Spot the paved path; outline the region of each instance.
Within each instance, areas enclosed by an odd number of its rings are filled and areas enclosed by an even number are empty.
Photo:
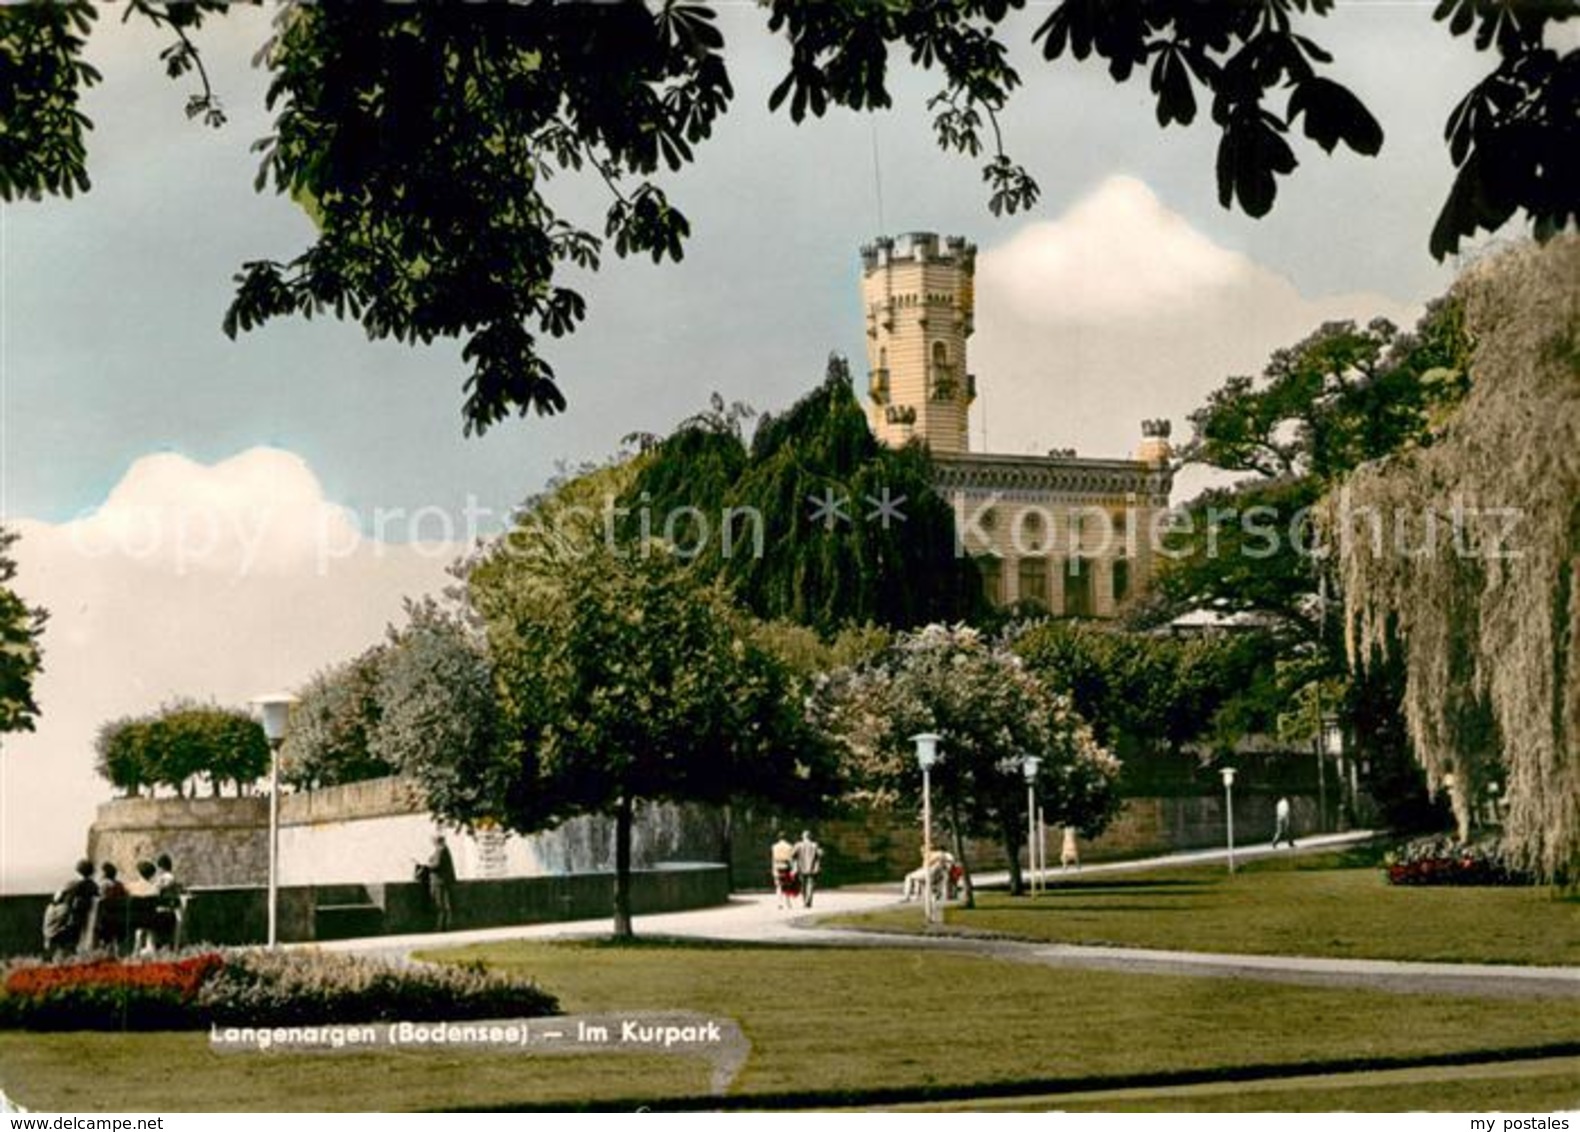
[[[1052,886],[1083,875],[1141,871],[1162,866],[1170,867],[1197,864],[1227,863],[1228,851],[1225,847],[1203,850],[1187,851],[1141,859],[1099,863],[1068,870],[1050,868],[1039,874]],[[1360,830],[1341,833],[1318,835],[1301,839],[1293,852],[1300,855],[1331,850],[1365,843],[1380,836],[1373,830]],[[1256,843],[1237,847],[1234,852],[1236,864],[1292,853],[1288,848],[1275,849],[1269,843]],[[1008,887],[1009,882],[1008,871],[975,874],[973,878],[978,888]]]
[[[1580,997],[1580,967],[1544,967],[1247,955],[1037,943],[981,936],[906,934],[847,930],[818,925],[823,915],[865,912],[899,904],[893,889],[820,889],[813,909],[780,910],[772,893],[736,895],[726,906],[639,917],[635,926],[641,935],[795,946],[850,946],[921,949],[976,954],[1052,967],[1113,970],[1138,973],[1233,978],[1323,986],[1354,987],[1408,993],[1437,993],[1497,997]],[[420,949],[515,940],[578,939],[608,937],[609,918],[594,920],[504,927],[437,934],[379,937],[305,945],[403,959]],[[1222,850],[1085,867],[1083,874],[1130,871],[1157,866],[1210,862],[1224,858]],[[1327,849],[1371,836],[1361,832],[1303,841],[1301,851]],[[1239,859],[1271,852],[1264,847],[1236,852]],[[979,877],[979,886],[992,886],[995,876]],[[1051,885],[1066,878],[1050,872]],[[920,906],[917,910],[918,932],[922,931]]]

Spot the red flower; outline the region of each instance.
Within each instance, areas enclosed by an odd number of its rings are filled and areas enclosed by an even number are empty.
[[[101,986],[113,988],[140,988],[175,991],[181,998],[190,998],[210,975],[224,965],[224,958],[217,953],[205,953],[172,962],[127,963],[109,959],[88,962],[20,968],[12,972],[5,981],[5,991],[12,995],[42,996],[62,988],[76,986]]]

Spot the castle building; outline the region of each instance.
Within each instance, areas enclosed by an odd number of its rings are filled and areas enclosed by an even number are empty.
[[[862,248],[862,285],[869,369],[865,412],[878,440],[897,447],[918,439],[927,446],[938,468],[940,490],[953,504],[963,549],[977,558],[988,600],[996,605],[1034,604],[1062,616],[1111,618],[1146,591],[1153,569],[1153,532],[1167,508],[1172,479],[1168,421],[1142,421],[1142,439],[1133,458],[1084,458],[1067,449],[1040,456],[978,453],[970,450],[968,419],[978,382],[968,365],[968,342],[973,330],[975,246],[962,239],[917,231],[897,238],[881,237]]]

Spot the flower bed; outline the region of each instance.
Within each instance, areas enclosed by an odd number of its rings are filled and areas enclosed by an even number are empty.
[[[209,951],[179,960],[131,963],[105,958],[75,963],[19,966],[8,972],[3,985],[5,994],[41,997],[66,989],[89,985],[113,989],[122,988],[171,992],[183,998],[190,998],[207,978],[224,964],[223,956]]]
[[[439,1021],[541,1016],[558,1012],[558,1001],[531,981],[486,971],[482,966],[454,967],[394,964],[351,956],[313,952],[208,951],[148,960],[90,957],[58,964],[24,960],[0,968],[0,1028],[142,1030],[204,1029],[215,1023],[263,1026],[364,1023],[385,1020]]]
[[[1496,842],[1467,843],[1441,837],[1412,841],[1384,859],[1388,880],[1395,885],[1523,886],[1536,883],[1533,876],[1514,866]]]

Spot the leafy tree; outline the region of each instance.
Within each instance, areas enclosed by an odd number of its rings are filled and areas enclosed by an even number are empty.
[[[153,725],[148,718],[123,717],[105,723],[100,727],[95,740],[96,772],[114,787],[125,791],[128,797],[138,796],[144,787],[152,788],[155,784],[153,759],[148,746]]]
[[[0,734],[16,731],[31,731],[39,711],[33,694],[33,686],[42,667],[42,653],[40,642],[47,616],[44,610],[29,606],[9,587],[16,574],[16,565],[9,552],[19,535],[0,526]]]
[[[380,719],[378,692],[380,670],[389,649],[383,643],[342,664],[315,674],[298,695],[281,749],[281,779],[298,790],[325,787],[387,776],[396,772],[396,765],[376,755],[371,747]]]
[[[1080,716],[1090,722],[1098,742],[1127,756],[1158,751],[1176,757],[1184,746],[1207,738],[1216,745],[1231,746],[1239,736],[1254,730],[1271,730],[1271,718],[1248,709],[1262,688],[1278,649],[1265,634],[1246,633],[1176,636],[1130,632],[1118,627],[1044,619],[1016,634],[1012,647],[1030,669],[1053,689],[1069,696]]]
[[[455,614],[442,610],[432,598],[406,604],[407,625],[389,629],[386,640],[347,662],[316,675],[300,693],[282,749],[282,778],[296,788],[320,788],[397,774],[417,777],[432,791],[465,789],[465,783],[447,782],[453,767],[464,764],[474,749],[486,749],[498,740],[499,722],[490,666],[480,637]]]
[[[473,799],[478,785],[468,777],[469,767],[493,757],[501,728],[491,666],[481,641],[454,616],[443,612],[430,600],[408,605],[409,624],[391,637],[381,657],[373,699],[378,719],[368,737],[368,756],[421,782],[429,799],[443,799],[444,807],[455,807],[459,798]]]
[[[167,786],[183,794],[192,778],[207,777],[212,795],[219,796],[222,786],[229,781],[238,795],[267,771],[270,753],[261,726],[245,711],[178,700],[144,716],[124,718],[106,723],[96,736],[97,773],[134,797],[144,787]]]
[[[1187,506],[1184,523],[1168,540],[1169,559],[1160,570],[1152,619],[1162,619],[1191,608],[1208,608],[1224,614],[1249,613],[1273,621],[1280,632],[1310,642],[1324,637],[1320,533],[1311,523],[1317,501],[1343,476],[1364,463],[1400,451],[1430,445],[1468,389],[1468,343],[1460,304],[1451,299],[1432,303],[1413,333],[1405,335],[1384,319],[1362,328],[1351,322],[1327,323],[1295,346],[1275,351],[1259,379],[1231,376],[1191,418],[1195,435],[1182,451],[1180,460],[1243,476],[1234,487],[1209,490]]]
[[[893,633],[873,625],[851,626],[841,630],[830,640],[826,641],[810,628],[788,621],[753,621],[747,626],[753,642],[773,656],[790,672],[809,685],[825,674],[839,668],[856,666],[877,656],[892,645]]]
[[[170,738],[167,749],[173,764],[166,772],[167,781],[173,780],[182,770],[208,778],[212,795],[219,796],[223,784],[229,782],[237,795],[266,773],[269,765],[268,745],[260,724],[244,710],[185,703],[172,710],[167,710],[161,722]]]
[[[232,335],[283,315],[329,313],[358,320],[370,336],[411,342],[460,337],[470,372],[463,417],[478,431],[515,412],[557,413],[566,401],[539,341],[572,333],[587,314],[584,299],[563,282],[570,271],[598,266],[605,250],[678,260],[691,227],[656,178],[690,164],[735,95],[713,10],[684,0],[592,4],[285,6],[260,57],[272,72],[267,104],[276,114],[257,183],[298,200],[318,225],[316,242],[292,258],[245,263],[224,326]],[[1119,83],[1147,71],[1160,126],[1193,124],[1202,97],[1217,135],[1216,172],[1220,202],[1263,216],[1298,160],[1290,136],[1297,130],[1321,149],[1376,154],[1384,138],[1375,117],[1327,71],[1334,60],[1309,34],[1331,0],[1273,0],[1255,5],[1142,0],[1120,5],[1060,0],[1031,35],[1045,59],[1097,57]],[[789,44],[790,68],[768,97],[798,122],[832,108],[887,109],[891,51],[942,77],[930,109],[939,145],[981,160],[994,214],[1031,206],[1040,194],[1034,178],[1006,152],[999,116],[1024,80],[1009,62],[1003,30],[1025,0],[956,0],[919,4],[767,0],[767,26]],[[1434,256],[1455,251],[1461,238],[1524,214],[1542,237],[1576,221],[1580,50],[1561,54],[1547,44],[1549,30],[1575,13],[1570,5],[1442,0],[1433,16],[1497,57],[1497,66],[1453,108],[1446,134],[1457,176],[1430,238]],[[81,92],[101,78],[81,57],[97,8],[85,1],[0,7],[1,198],[87,189]],[[212,1],[164,6],[136,0],[126,13],[165,25],[177,38],[161,55],[171,75],[197,78],[187,113],[216,125],[224,117],[190,35],[220,5]],[[594,176],[609,193],[602,238],[555,208],[544,187],[559,174]]]
[[[900,628],[965,617],[975,610],[980,589],[970,559],[957,552],[953,513],[934,489],[931,462],[922,447],[891,450],[874,439],[853,391],[847,362],[834,354],[822,384],[780,416],[763,416],[748,451],[737,427],[694,420],[651,450],[628,492],[625,538],[645,537],[663,525],[692,556],[698,571],[727,580],[743,603],[762,619],[794,621],[831,636],[846,625],[871,623]],[[689,511],[709,525],[705,542],[697,525],[669,524]]]
[[[942,757],[931,774],[935,797],[953,837],[956,856],[967,873],[967,903],[973,901],[966,837],[999,837],[1010,861],[1012,890],[1022,891],[1018,852],[1025,827],[1027,787],[1021,767],[1027,755],[1042,759],[1036,790],[1053,822],[1078,826],[1089,837],[1101,832],[1118,811],[1118,762],[1098,744],[1065,695],[1053,692],[1010,651],[970,628],[935,625],[897,637],[894,647],[863,665],[830,674],[818,696],[817,721],[844,751],[851,800],[880,807],[919,806],[921,781],[911,736],[926,730],[941,735]]]
[[[599,545],[614,546],[620,539],[620,503],[650,457],[617,455],[603,465],[590,465],[558,474],[542,492],[526,500],[517,511],[513,528],[457,565],[455,573],[463,582],[453,596],[485,621],[523,616],[533,603],[562,588],[565,565],[596,551]]]
[[[626,551],[595,541],[587,551],[567,560],[554,586],[534,577],[521,584],[508,559],[472,573],[469,584],[486,629],[505,712],[507,741],[486,754],[474,751],[463,772],[474,788],[465,795],[431,798],[442,816],[468,825],[484,818],[521,833],[552,826],[580,813],[610,813],[616,825],[615,935],[631,936],[630,872],[633,814],[640,800],[682,800],[721,803],[749,795],[794,806],[815,803],[828,788],[821,744],[801,719],[801,708],[785,669],[750,640],[724,589],[702,581],[659,543]]]
[[[1464,831],[1490,783],[1498,783],[1506,806],[1504,839],[1521,864],[1542,876],[1573,881],[1580,876],[1580,471],[1580,286],[1580,241],[1568,236],[1542,249],[1523,247],[1468,272],[1456,286],[1475,347],[1470,395],[1437,442],[1358,468],[1335,495],[1331,522],[1365,511],[1386,518],[1384,539],[1351,536],[1337,542],[1350,658],[1358,665],[1394,664],[1403,671],[1402,703],[1414,749],[1435,787],[1454,774],[1453,806]],[[1401,530],[1415,553],[1397,552]]]
[[[1209,489],[1186,507],[1184,526],[1167,537],[1168,557],[1159,570],[1154,601],[1141,615],[1142,624],[1155,624],[1195,608],[1248,620],[1272,640],[1266,665],[1252,670],[1245,692],[1226,702],[1214,725],[1220,743],[1253,729],[1271,733],[1319,682],[1336,681],[1343,694],[1321,701],[1343,719],[1352,751],[1365,754],[1375,768],[1372,783],[1387,816],[1409,827],[1430,816],[1423,780],[1408,772],[1412,756],[1394,721],[1398,690],[1383,667],[1351,678],[1341,637],[1331,619],[1341,595],[1324,542],[1330,533],[1317,522],[1325,499],[1345,475],[1372,460],[1433,445],[1468,392],[1470,345],[1461,301],[1451,295],[1432,303],[1413,331],[1405,334],[1385,320],[1326,323],[1296,345],[1274,352],[1260,377],[1231,376],[1191,418],[1194,434],[1180,458],[1244,477],[1232,487]]]

